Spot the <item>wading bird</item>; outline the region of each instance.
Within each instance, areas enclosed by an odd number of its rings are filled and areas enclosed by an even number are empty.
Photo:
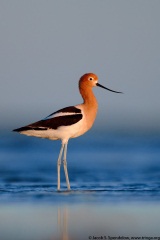
[[[95,74],[91,73],[87,73],[82,76],[79,81],[79,90],[81,95],[83,99],[83,103],[78,105],[72,106],[67,107],[59,110],[51,114],[47,117],[39,121],[17,129],[14,129],[13,131],[30,136],[45,138],[52,140],[61,140],[62,144],[59,155],[57,163],[57,190],[60,190],[60,174],[61,160],[63,155],[63,163],[66,180],[68,190],[70,190],[70,186],[67,168],[67,158],[66,160],[67,152],[67,146],[69,138],[75,138],[83,134],[89,130],[92,126],[95,120],[98,108],[98,104],[96,99],[92,91],[92,88],[97,86],[116,93],[122,93],[110,89],[103,86],[98,83],[98,78]]]

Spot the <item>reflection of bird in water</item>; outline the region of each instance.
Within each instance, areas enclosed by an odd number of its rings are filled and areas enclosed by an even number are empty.
[[[59,236],[61,240],[69,240],[68,229],[68,210],[69,209],[65,208],[64,209],[58,208],[58,217],[57,215],[58,219],[57,217],[58,223],[58,228]]]
[[[93,124],[97,114],[98,104],[96,99],[92,91],[92,87],[98,86],[113,92],[120,93],[109,89],[103,86],[98,83],[98,78],[94,73],[89,73],[82,76],[79,81],[79,90],[81,95],[83,99],[83,103],[75,106],[70,106],[59,110],[51,114],[44,119],[39,121],[17,129],[12,130],[29,136],[41,137],[42,138],[47,138],[51,140],[56,140],[60,139],[62,141],[62,145],[60,151],[57,163],[58,180],[57,189],[60,190],[60,170],[62,154],[64,156],[63,165],[64,165],[64,169],[68,190],[70,190],[70,186],[67,168],[67,162],[66,158],[67,152],[67,146],[69,138],[74,138],[79,136],[83,134],[91,128]]]

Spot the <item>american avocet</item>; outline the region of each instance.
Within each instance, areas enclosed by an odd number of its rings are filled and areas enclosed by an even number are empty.
[[[57,189],[60,190],[60,173],[61,159],[63,154],[63,161],[64,169],[68,190],[70,190],[70,186],[67,168],[67,162],[66,158],[67,152],[67,146],[69,138],[74,138],[79,136],[83,134],[89,130],[92,126],[96,117],[98,106],[97,101],[91,89],[96,86],[103,88],[116,93],[122,93],[107,88],[103,86],[98,83],[98,78],[95,74],[91,73],[87,73],[82,76],[79,81],[79,90],[81,95],[83,99],[83,103],[75,106],[70,106],[59,110],[51,114],[44,119],[39,121],[17,129],[12,130],[29,136],[41,137],[42,138],[47,138],[51,140],[56,140],[60,139],[62,143],[57,163],[57,170],[58,176]]]

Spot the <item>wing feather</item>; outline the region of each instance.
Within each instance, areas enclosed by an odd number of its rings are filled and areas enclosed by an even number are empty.
[[[58,116],[63,116],[68,115],[79,114],[81,113],[81,109],[78,108],[74,106],[68,106],[70,107],[66,107],[59,110],[50,114],[50,115],[45,118],[46,119],[52,118]]]
[[[49,129],[55,129],[55,130],[62,126],[67,126],[72,125],[78,122],[82,119],[83,116],[81,112],[81,109],[78,108],[73,106],[71,106],[59,110],[51,114],[44,119],[34,123],[28,125],[17,129],[12,130],[18,132],[19,132],[31,130],[37,130],[35,131],[41,130],[41,131]]]

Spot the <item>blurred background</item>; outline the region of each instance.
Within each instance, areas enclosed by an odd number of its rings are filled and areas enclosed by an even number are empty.
[[[59,1],[53,0],[41,1],[0,0],[0,7],[0,144],[0,238],[4,240],[15,239],[38,239],[43,235],[43,239],[73,239],[68,237],[69,232],[74,235],[74,239],[81,239],[79,228],[80,222],[84,224],[84,240],[90,236],[106,234],[127,236],[131,235],[159,236],[160,184],[160,57],[160,0],[143,0],[139,1],[117,0],[85,1],[63,0]],[[11,132],[12,130],[41,119],[62,107],[78,104],[82,102],[78,89],[78,80],[86,72],[93,72],[99,76],[99,83],[114,90],[124,92],[124,94],[115,94],[99,88],[93,89],[100,106],[93,129],[81,137],[69,141],[68,156],[68,169],[72,191],[67,194],[63,170],[61,179],[62,193],[57,192],[57,181],[56,162],[60,148],[60,142],[28,137]],[[64,238],[58,238],[58,225]]]
[[[0,92],[0,109],[1,113],[0,122],[0,128],[8,130],[21,126],[40,119],[62,107],[79,103],[82,101],[77,88],[79,78],[86,72],[95,72],[99,77],[99,82],[105,86],[118,91],[123,91],[125,95],[114,94],[101,89],[94,90],[99,103],[99,112],[95,125],[96,128],[102,128],[106,130],[122,129],[125,131],[136,129],[146,131],[159,131],[160,127],[160,110],[159,106],[160,74],[160,49],[159,45],[160,41],[160,30],[159,25],[160,17],[159,13],[160,3],[158,0],[132,1],[123,0],[119,1],[115,0],[95,1],[90,0],[86,1],[75,1],[71,0],[67,1],[16,1],[0,1],[0,28],[1,38],[0,51],[1,55],[0,60],[0,79],[1,83]]]

